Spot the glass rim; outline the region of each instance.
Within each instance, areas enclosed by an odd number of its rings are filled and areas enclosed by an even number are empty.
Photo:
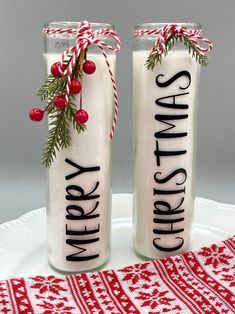
[[[48,22],[44,23],[44,28],[78,28],[78,27],[81,22],[82,21],[50,21],[52,22]],[[114,25],[109,23],[97,22],[87,22],[93,27],[91,28],[96,29],[105,28],[114,29]]]
[[[190,22],[180,22],[158,23],[148,22],[146,23],[142,23],[138,24],[135,26],[135,30],[148,29],[158,29],[163,27],[167,25],[168,24],[176,24],[182,26],[184,26],[188,28],[197,29],[201,29],[201,25],[200,23]]]

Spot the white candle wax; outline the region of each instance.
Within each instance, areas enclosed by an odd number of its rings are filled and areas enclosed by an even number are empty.
[[[48,255],[49,263],[58,270],[69,272],[76,272],[94,269],[105,263],[109,257],[110,245],[110,222],[111,200],[111,185],[110,181],[111,171],[111,142],[108,137],[111,128],[113,108],[113,91],[109,73],[103,55],[88,53],[87,59],[96,63],[96,72],[91,75],[84,74],[82,83],[83,99],[83,109],[89,113],[89,119],[86,124],[87,129],[79,134],[71,127],[72,147],[58,152],[55,160],[48,172],[48,242]],[[61,54],[44,54],[48,74],[50,74],[50,68],[52,64],[61,60]],[[65,160],[71,161],[77,165],[85,168],[90,167],[97,167],[92,171],[86,171],[67,180],[66,176],[76,173],[79,168]],[[115,70],[116,57],[111,53],[108,57],[113,73]],[[77,96],[75,103],[79,109],[79,96]],[[85,199],[81,200],[81,194],[85,195]],[[70,235],[75,230],[76,234]]]
[[[195,108],[197,101],[197,87],[200,67],[187,51],[171,51],[153,70],[147,70],[145,64],[149,51],[134,51],[133,56],[133,92],[135,137],[134,141],[135,159],[134,200],[134,246],[138,253],[149,258],[160,258],[181,253],[189,249],[191,227],[193,214],[194,188],[194,135]],[[172,151],[178,152],[182,150],[182,154],[170,155]],[[182,104],[186,104],[189,108],[183,108]],[[178,133],[173,138],[172,133]],[[175,107],[180,104],[180,108]]]

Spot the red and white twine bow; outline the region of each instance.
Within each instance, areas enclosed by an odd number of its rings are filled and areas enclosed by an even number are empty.
[[[186,28],[186,27],[179,24],[167,24],[163,27],[158,29],[147,29],[135,30],[134,32],[134,36],[154,35],[158,36],[153,46],[151,53],[155,52],[160,54],[164,54],[165,53],[167,49],[166,44],[169,39],[172,35],[181,35],[189,39],[198,50],[199,51],[203,54],[204,54],[210,51],[213,47],[212,42],[202,36],[202,30],[200,29],[192,29]],[[202,47],[199,42],[201,42],[200,41],[205,43],[208,47],[206,48]]]
[[[109,28],[104,28],[96,30],[93,30],[90,24],[86,21],[82,21],[77,29],[67,28],[62,29],[56,28],[44,28],[43,31],[46,34],[52,36],[64,34],[70,34],[75,36],[76,40],[76,44],[65,50],[62,55],[62,59],[61,66],[59,69],[61,75],[67,75],[68,78],[66,88],[66,92],[65,96],[67,103],[69,99],[73,68],[74,68],[76,61],[82,51],[86,49],[92,45],[96,45],[101,51],[105,59],[110,76],[112,84],[114,97],[114,114],[112,126],[109,137],[112,139],[116,126],[117,122],[118,110],[118,99],[116,83],[105,49],[108,49],[115,52],[119,51],[121,47],[120,39],[115,31]],[[110,37],[114,39],[116,43],[116,47],[107,44],[103,39],[107,37]],[[63,70],[62,65],[65,60],[68,62],[69,60],[68,66]]]

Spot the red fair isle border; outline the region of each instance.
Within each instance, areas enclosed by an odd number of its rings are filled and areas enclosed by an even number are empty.
[[[228,309],[232,311],[235,313],[235,307],[231,304],[235,305],[235,301],[234,294],[232,294],[230,290],[226,289],[221,283],[216,280],[214,276],[210,275],[199,262],[196,255],[192,253],[189,254],[185,254],[184,258],[187,265],[190,267],[190,262],[193,262],[194,265],[191,267],[192,271],[193,274],[198,278],[200,278],[201,283],[204,287],[208,287],[209,290],[216,296],[218,296],[223,303],[223,305],[226,305]],[[198,276],[201,275],[201,278]],[[222,312],[218,312],[219,314]]]
[[[212,314],[235,314],[235,236],[226,240],[219,245],[214,244],[203,248],[196,253],[191,252],[170,258],[131,265],[122,269],[74,275],[65,277],[45,276],[37,276],[25,279],[21,278],[0,281],[0,314],[139,314],[159,314],[163,313],[178,314]]]
[[[192,296],[188,296],[180,286],[179,282],[175,282],[169,272],[170,271],[166,271],[162,264],[158,261],[154,261],[153,263],[162,281],[166,282],[165,283],[173,292],[181,302],[185,304],[187,310],[191,309],[191,313],[195,314],[200,313],[201,310],[199,305],[190,297]],[[180,283],[183,284],[183,288],[185,288],[185,283]]]
[[[18,278],[20,279],[12,279],[8,281],[10,289],[12,290],[12,292],[10,296],[12,299],[12,303],[15,305],[14,308],[15,311],[14,314],[19,313],[29,314],[33,314],[34,312],[29,296],[27,289],[25,280],[22,278]]]

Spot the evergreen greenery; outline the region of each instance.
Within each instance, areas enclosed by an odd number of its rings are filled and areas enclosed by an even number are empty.
[[[206,66],[208,63],[208,57],[198,50],[198,49],[193,43],[190,39],[182,35],[179,35],[175,34],[171,36],[170,36],[168,40],[166,42],[166,51],[164,55],[166,56],[168,53],[176,43],[180,42],[185,45],[188,49],[193,58],[195,58],[197,62],[203,66]],[[146,65],[147,69],[149,69],[153,70],[154,68],[157,64],[162,62],[162,54],[157,52],[158,51],[152,51],[148,57],[146,61]]]
[[[47,101],[46,111],[48,115],[49,125],[47,138],[44,147],[42,157],[42,164],[49,168],[55,159],[57,152],[63,149],[69,148],[71,145],[71,136],[70,132],[71,126],[79,133],[85,131],[86,127],[84,124],[80,124],[75,121],[74,116],[77,110],[76,106],[73,101],[75,101],[75,95],[70,95],[68,105],[64,109],[60,109],[54,106],[52,102],[55,96],[65,95],[65,90],[67,82],[67,75],[58,78],[51,75],[49,75],[47,79],[41,86],[37,91],[37,95],[43,103],[43,101]],[[72,77],[73,79],[78,77],[82,78],[81,64],[83,64],[84,58],[84,54],[81,53],[74,67]]]

